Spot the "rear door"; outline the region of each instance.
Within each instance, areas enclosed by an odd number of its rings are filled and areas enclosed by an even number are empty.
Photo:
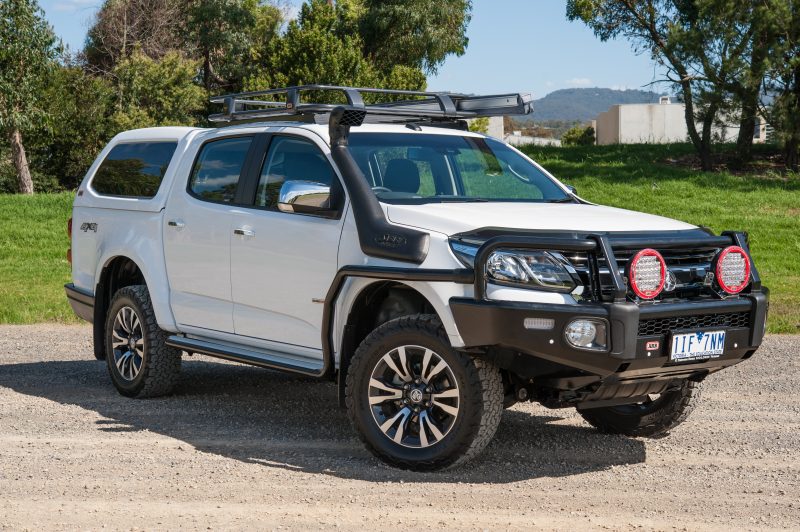
[[[188,176],[176,183],[166,206],[164,228],[164,250],[170,287],[171,306],[178,326],[183,330],[189,327],[230,333],[234,332],[230,276],[230,250],[232,235],[232,220],[240,200],[242,177],[255,143],[256,135],[238,135],[213,138],[203,143],[198,151]]]
[[[291,351],[294,346],[321,350],[321,329],[324,298],[337,272],[338,245],[342,229],[345,198],[340,182],[327,156],[311,137],[281,134],[268,136],[258,169],[252,176],[254,187],[250,187],[252,200],[249,207],[240,209],[233,215],[234,236],[231,245],[231,283],[234,306],[235,334],[280,343],[273,348]],[[282,212],[277,209],[278,192],[286,181],[309,181],[332,186],[338,198],[339,216],[330,217]]]

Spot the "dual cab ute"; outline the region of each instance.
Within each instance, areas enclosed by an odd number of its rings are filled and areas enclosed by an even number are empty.
[[[225,111],[209,118],[228,125],[214,129],[167,127],[127,131],[116,136],[96,159],[78,190],[71,219],[73,280],[65,289],[76,314],[94,324],[95,356],[106,360],[113,385],[126,397],[152,397],[170,393],[177,381],[183,351],[338,381],[339,395],[360,438],[375,455],[393,465],[417,470],[436,469],[462,463],[482,450],[494,435],[504,407],[530,399],[551,408],[572,407],[601,431],[634,436],[660,437],[683,420],[697,400],[700,383],[710,374],[751,357],[763,339],[768,301],[742,232],[719,234],[671,219],[590,204],[519,151],[498,140],[467,130],[465,119],[531,112],[530,100],[520,95],[478,96],[322,86],[303,86],[219,97]]]

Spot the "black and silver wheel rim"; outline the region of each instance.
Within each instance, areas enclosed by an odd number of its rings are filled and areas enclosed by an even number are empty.
[[[134,381],[142,369],[145,348],[141,321],[133,308],[124,305],[117,313],[112,329],[112,343],[114,362],[120,377],[127,381]]]
[[[374,421],[385,436],[399,445],[412,448],[425,448],[435,445],[444,439],[453,427],[458,416],[460,401],[458,384],[450,365],[435,352],[425,347],[406,345],[394,349],[385,354],[376,364],[370,376],[368,398]]]

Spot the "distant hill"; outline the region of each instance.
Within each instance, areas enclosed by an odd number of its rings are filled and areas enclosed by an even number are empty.
[[[636,90],[616,90],[605,88],[575,88],[557,90],[540,99],[534,100],[534,114],[517,118],[521,120],[532,120],[539,122],[556,120],[561,121],[588,121],[594,119],[598,114],[607,110],[613,105],[620,104],[643,103],[657,103],[660,95],[659,93]]]

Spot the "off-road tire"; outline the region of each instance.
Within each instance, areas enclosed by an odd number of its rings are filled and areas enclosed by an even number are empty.
[[[635,437],[659,438],[665,436],[674,428],[684,421],[695,407],[700,398],[700,383],[688,380],[683,382],[679,388],[666,392],[652,402],[640,404],[597,408],[579,410],[580,415],[590,424],[602,432],[610,434],[618,434]]]
[[[481,452],[494,436],[503,411],[503,385],[499,370],[486,360],[475,358],[453,349],[437,315],[413,315],[392,320],[378,327],[361,343],[352,359],[347,372],[345,398],[348,415],[361,440],[374,455],[392,466],[419,471],[429,471],[452,467],[466,462]],[[450,366],[459,388],[459,412],[449,432],[441,440],[426,448],[403,447],[390,439],[380,429],[373,417],[368,397],[369,381],[378,361],[391,350],[404,345],[413,345],[431,349]]]
[[[170,394],[178,383],[181,361],[181,352],[177,349],[166,345],[168,334],[158,327],[149,293],[145,285],[123,287],[115,293],[110,304],[105,324],[106,361],[111,379],[117,390],[124,396],[138,398],[147,398],[161,396]],[[112,330],[117,314],[125,306],[134,310],[140,322],[144,344],[141,369],[133,380],[128,380],[122,377],[119,370],[116,366],[112,343]]]

